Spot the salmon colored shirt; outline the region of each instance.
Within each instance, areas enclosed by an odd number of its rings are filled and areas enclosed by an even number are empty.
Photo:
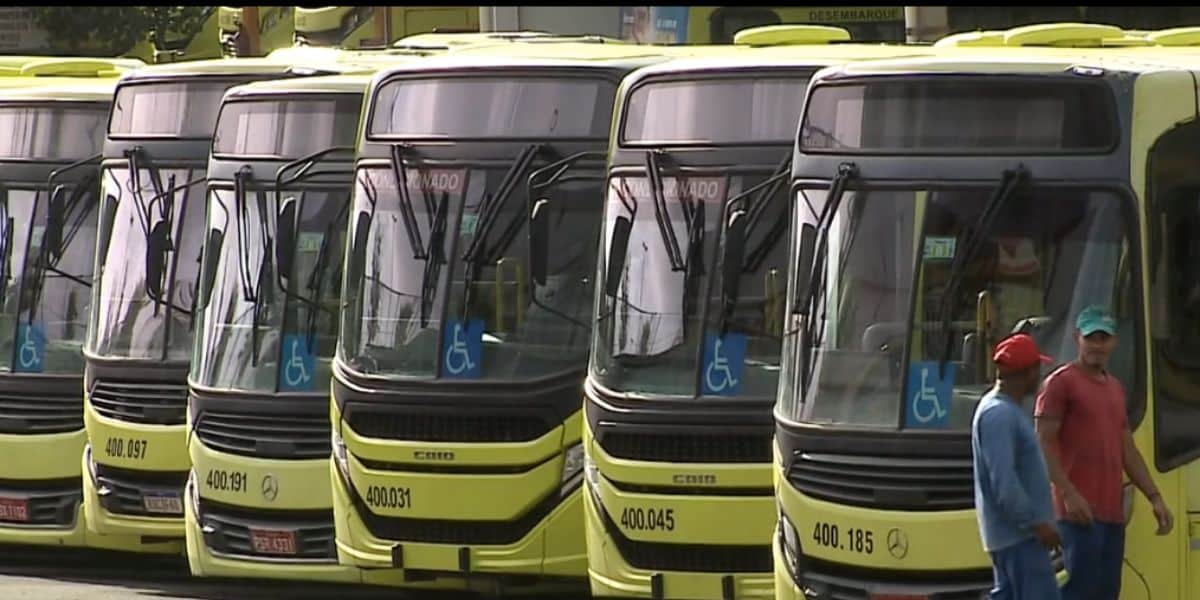
[[[1058,438],[1061,463],[1067,477],[1090,506],[1096,521],[1115,524],[1124,524],[1122,493],[1124,465],[1123,434],[1128,425],[1124,390],[1119,381],[1109,373],[1098,376],[1091,375],[1072,362],[1057,369],[1047,377],[1036,401],[1035,416],[1061,419]],[[1066,513],[1063,497],[1057,486],[1052,486],[1056,514],[1061,520]]]

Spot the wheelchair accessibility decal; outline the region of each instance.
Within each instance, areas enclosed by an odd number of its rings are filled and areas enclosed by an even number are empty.
[[[745,335],[732,333],[722,336],[710,333],[706,337],[703,362],[702,386],[702,395],[732,395],[737,393],[741,385],[747,341]]]
[[[450,320],[446,322],[442,350],[443,367],[442,372],[446,378],[476,379],[481,376],[482,335],[485,323],[481,320],[476,319],[468,321]]]
[[[283,336],[283,363],[279,371],[279,391],[311,391],[315,389],[314,371],[315,365],[315,354],[309,351],[308,343],[304,336],[292,334]]]
[[[29,373],[43,373],[46,338],[43,325],[39,322],[30,323],[26,321],[19,321],[17,328],[18,344],[15,371]]]
[[[915,362],[911,363],[906,398],[906,411],[905,427],[916,428],[938,429],[946,427],[949,417],[953,395],[953,385],[955,374],[955,364],[945,364],[944,373],[945,377],[941,378],[942,370],[936,361],[929,362]]]

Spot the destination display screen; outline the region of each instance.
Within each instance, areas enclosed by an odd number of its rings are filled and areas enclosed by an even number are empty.
[[[640,86],[631,93],[622,117],[622,143],[729,144],[786,142],[794,138],[809,78],[808,74],[785,78],[744,77],[701,80],[655,82]]]

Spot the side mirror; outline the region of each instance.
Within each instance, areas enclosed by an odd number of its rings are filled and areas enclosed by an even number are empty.
[[[549,221],[548,210],[549,200],[542,198],[535,203],[529,218],[529,253],[530,269],[533,281],[537,285],[545,285],[548,277],[549,229]]]
[[[209,231],[202,250],[202,270],[200,284],[200,302],[199,307],[202,309],[208,306],[214,288],[216,275],[221,255],[224,233],[218,229],[212,227]]]
[[[294,196],[289,196],[280,206],[277,218],[277,238],[274,246],[276,270],[279,274],[281,282],[286,279],[290,280],[297,241],[296,236],[297,202]]]
[[[345,284],[347,292],[346,297],[355,295],[362,278],[366,259],[365,255],[367,242],[372,224],[372,216],[367,212],[358,212],[354,230],[354,237],[346,263]]]
[[[807,303],[813,270],[817,236],[817,230],[812,224],[806,223],[801,226],[799,240],[799,252],[794,291],[792,314],[807,316],[809,307]]]
[[[606,267],[605,284],[605,291],[607,296],[615,298],[620,285],[620,280],[626,259],[628,245],[633,223],[630,218],[623,216],[618,216],[614,223]]]
[[[164,273],[167,261],[167,252],[171,249],[168,221],[160,221],[153,226],[147,241],[147,248],[145,260],[146,281],[147,293],[152,299],[158,300],[162,299]]]
[[[746,212],[741,209],[731,214],[726,228],[722,262],[723,268],[722,281],[725,302],[733,302],[738,298],[739,288],[743,267],[746,237]]]

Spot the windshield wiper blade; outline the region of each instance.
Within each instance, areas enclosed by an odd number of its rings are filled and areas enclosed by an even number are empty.
[[[263,290],[264,274],[270,262],[268,252],[272,245],[272,241],[266,228],[265,209],[265,199],[263,194],[258,194],[259,222],[259,234],[261,238],[262,254],[256,271],[251,262],[249,247],[249,242],[251,237],[249,207],[246,198],[246,182],[253,177],[251,169],[246,165],[236,173],[234,181],[235,195],[235,214],[239,247],[239,274],[244,300],[252,303],[252,331],[251,365],[257,366],[259,347],[259,327],[264,297]]]
[[[59,199],[66,186],[55,186],[54,182],[68,172],[96,163],[103,157],[100,153],[77,161],[51,172],[46,182],[47,222],[43,235],[43,239],[30,276],[32,287],[29,294],[29,322],[33,321],[41,299],[47,271],[52,271],[89,288],[91,283],[80,278],[60,271],[56,267],[85,221],[86,217],[96,208],[96,202],[81,202],[91,187],[98,187],[98,173],[91,173],[78,182],[70,197],[63,203]],[[18,314],[21,308],[18,301]]]
[[[706,212],[703,203],[693,198],[687,184],[688,180],[679,164],[674,164],[677,200],[680,204],[687,231],[687,246],[681,250],[671,222],[662,179],[660,160],[670,158],[666,152],[660,149],[647,152],[645,160],[655,212],[656,219],[673,271],[683,271],[684,289],[682,311],[683,315],[691,315],[699,295],[693,288],[696,276],[704,274],[703,249],[705,238],[705,222]]]
[[[841,163],[838,168],[838,172],[832,181],[823,207],[818,217],[816,228],[817,238],[811,272],[806,274],[798,272],[797,277],[809,277],[809,282],[806,296],[802,302],[806,309],[809,336],[801,345],[803,372],[803,382],[802,389],[806,389],[813,373],[812,351],[823,343],[825,315],[828,307],[822,305],[822,315],[818,316],[814,315],[817,301],[825,292],[825,286],[827,282],[825,264],[828,247],[828,237],[832,222],[839,209],[849,183],[859,177],[859,171],[855,163]]]
[[[944,293],[941,299],[939,310],[941,317],[942,346],[939,361],[939,376],[944,376],[945,365],[951,360],[953,337],[950,327],[953,320],[952,309],[964,278],[967,266],[983,245],[991,230],[1001,209],[1013,195],[1015,191],[1027,183],[1030,175],[1024,165],[1019,165],[1014,169],[1003,170],[999,184],[994,188],[991,196],[977,219],[971,226],[963,245],[962,251],[957,251],[951,264]]]
[[[502,239],[494,248],[488,249],[489,234],[499,216],[503,214],[501,209],[516,188],[521,175],[525,173],[545,146],[536,143],[526,146],[507,170],[494,194],[485,194],[477,218],[474,235],[462,257],[466,265],[464,276],[464,301],[462,305],[462,311],[464,318],[469,309],[473,286],[479,271],[485,264],[493,261],[499,253],[505,251],[509,240]],[[524,215],[517,214],[515,218],[523,220]]]
[[[390,164],[396,183],[402,220],[406,229],[407,237],[415,260],[426,260],[425,245],[421,237],[419,227],[408,187],[407,174],[403,161],[403,152],[410,149],[401,144],[393,144],[390,149]],[[428,214],[434,213],[427,205]]]
[[[655,211],[655,215],[661,238],[668,256],[672,271],[681,271],[685,269],[685,264],[673,226],[670,222],[658,158],[660,151],[647,151],[645,155],[645,168],[647,175],[650,192]],[[677,194],[682,200],[682,194],[677,184]]]
[[[449,208],[449,192],[443,191],[437,207],[426,256],[425,265],[422,276],[422,282],[420,298],[420,325],[422,329],[428,326],[429,314],[432,306],[433,291],[438,283],[441,266],[447,262],[444,249],[445,234]]]

